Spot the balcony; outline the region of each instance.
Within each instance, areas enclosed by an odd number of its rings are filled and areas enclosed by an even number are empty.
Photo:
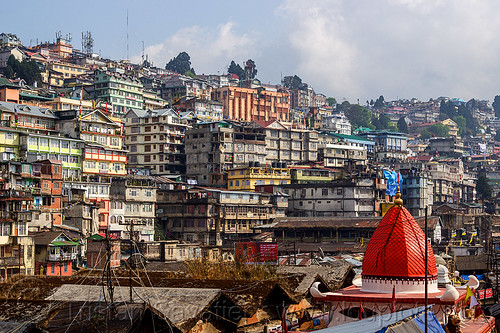
[[[22,256],[21,258],[17,257],[0,257],[0,267],[19,266],[24,265],[24,259]]]
[[[48,261],[59,261],[72,260],[76,260],[77,258],[77,253],[67,253],[59,254],[55,253],[57,254],[49,254],[48,257]]]
[[[32,199],[32,195],[30,190],[28,188],[20,190],[10,189],[6,189],[0,190],[0,200],[21,199]]]

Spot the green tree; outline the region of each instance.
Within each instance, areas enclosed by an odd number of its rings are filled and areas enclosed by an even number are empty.
[[[459,135],[461,135],[466,132],[467,126],[467,122],[464,116],[457,116],[452,119],[455,122],[459,128]]]
[[[375,102],[373,106],[375,107],[373,108],[379,108],[384,107],[385,103],[385,101],[383,95],[381,95]]]
[[[351,104],[347,101],[344,101],[341,105],[337,105],[337,109],[344,112],[346,116],[350,121],[353,128],[364,127],[374,129],[375,127],[371,124],[372,116],[371,112],[366,108],[357,104]]]
[[[235,60],[232,60],[229,67],[228,68],[228,73],[234,74],[237,75],[240,80],[244,80],[245,74],[245,72],[243,68],[238,64],[233,61]]]
[[[483,170],[479,172],[478,177],[476,184],[476,189],[478,193],[479,193],[482,199],[490,199],[492,196],[492,189],[489,183],[488,184],[488,179],[484,170]]]
[[[333,97],[328,97],[326,100],[329,106],[335,106],[337,103],[336,99]]]
[[[403,116],[398,120],[397,125],[398,131],[404,133],[409,133],[409,130],[408,125],[406,121],[404,116]]]
[[[438,137],[448,137],[449,135],[449,127],[441,123],[438,123],[431,125],[428,130],[431,134],[432,135]]]
[[[184,52],[180,52],[177,56],[172,59],[166,64],[165,69],[181,74],[185,74],[189,71],[194,74],[195,74],[195,70],[191,66],[190,56],[186,52],[182,51]]]
[[[494,108],[495,114],[496,117],[500,117],[500,95],[496,95],[494,99],[494,103],[493,101],[492,106]]]
[[[296,75],[292,76],[287,76],[283,77],[282,82],[283,86],[290,89],[299,89],[302,85],[302,79]]]
[[[24,60],[20,62],[12,55],[8,58],[7,65],[3,70],[4,75],[8,78],[15,78],[17,77],[25,80],[27,84],[32,85],[36,82],[41,82],[42,79],[40,69],[37,63],[33,60]]]

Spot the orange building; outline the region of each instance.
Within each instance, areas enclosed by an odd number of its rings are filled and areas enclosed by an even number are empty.
[[[19,103],[19,93],[20,87],[14,84],[9,80],[5,78],[0,78],[0,101],[14,103]]]
[[[223,115],[225,119],[250,122],[253,121],[268,121],[273,120],[288,121],[290,106],[288,92],[280,91],[273,88],[266,89],[261,87],[257,88],[246,88],[230,86],[226,86],[217,89],[213,98],[223,104]]]
[[[62,162],[57,160],[41,160],[33,164],[33,175],[40,178],[40,193],[41,197],[39,209],[43,212],[50,213],[51,219],[53,225],[62,225],[62,219]]]

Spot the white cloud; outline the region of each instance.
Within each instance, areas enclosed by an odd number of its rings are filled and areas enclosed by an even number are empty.
[[[407,97],[417,97],[423,99],[445,95],[461,97],[465,99],[476,97],[490,99],[500,92],[500,87],[496,86],[500,72],[500,65],[496,58],[500,48],[496,33],[500,28],[500,21],[496,17],[500,4],[494,1],[450,0],[391,0],[379,1],[363,0],[354,2],[346,0],[330,0],[310,2],[299,0],[285,0],[277,12],[287,24],[287,37],[289,50],[299,56],[292,70],[317,90],[340,99],[345,96],[352,102],[359,98],[363,101],[384,94],[386,98]]]
[[[180,52],[185,51],[190,55],[192,65],[198,74],[223,72],[229,64],[232,59],[237,60],[246,56],[251,51],[254,53],[256,35],[247,33],[239,34],[235,32],[235,22],[227,22],[214,28],[202,27],[196,25],[181,29],[158,44],[147,46],[145,52],[150,60],[158,67],[164,67],[166,63]],[[140,62],[141,56],[135,56],[132,60],[136,62]]]

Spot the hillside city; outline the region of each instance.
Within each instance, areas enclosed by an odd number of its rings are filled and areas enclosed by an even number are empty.
[[[0,281],[0,298],[19,302],[0,305],[0,328],[22,327],[22,332],[60,332],[100,331],[104,321],[120,332],[154,331],[151,326],[173,332],[283,332],[283,319],[312,330],[326,327],[326,306],[347,301],[332,292],[355,284],[357,274],[369,275],[368,244],[387,218],[402,219],[393,212],[403,206],[422,237],[430,242],[436,286],[448,277],[472,287],[472,276],[479,280],[483,303],[494,306],[498,296],[500,236],[500,96],[492,96],[492,101],[441,96],[425,101],[412,99],[385,100],[383,95],[354,103],[321,94],[321,87],[312,87],[295,74],[285,75],[275,86],[258,80],[258,65],[251,59],[241,64],[232,61],[225,74],[197,74],[185,51],[161,67],[154,67],[144,54],[139,65],[127,60],[106,59],[93,52],[91,33],[83,33],[81,50],[71,43],[71,38],[57,33],[55,41],[26,46],[14,33],[0,33]],[[385,312],[360,303],[355,295],[353,320]],[[101,298],[113,304],[114,318],[89,315]],[[463,288],[452,301],[446,299],[431,309],[442,325],[445,317],[435,307],[456,306],[466,295]],[[469,332],[479,332],[480,321],[470,322]],[[283,315],[278,308],[286,305],[298,309]],[[320,316],[306,326],[304,316]],[[162,301],[154,300],[153,293],[163,293]],[[411,243],[407,234],[397,244]],[[495,318],[485,320],[491,329]]]

